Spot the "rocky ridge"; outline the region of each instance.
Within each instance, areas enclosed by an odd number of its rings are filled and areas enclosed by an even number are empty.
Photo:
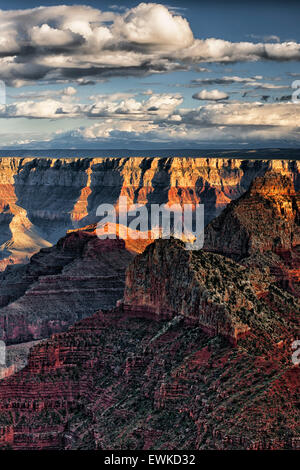
[[[81,318],[90,315],[100,308],[112,308],[123,295],[125,282],[125,270],[133,257],[132,253],[127,250],[123,240],[99,240],[94,231],[82,230],[81,231],[69,233],[54,246],[42,250],[31,258],[30,263],[17,269],[14,266],[2,273],[0,297],[2,305],[0,312],[1,339],[9,343],[18,343],[47,337],[53,333],[64,330]]]
[[[242,197],[228,205],[218,217],[208,224],[205,230],[205,236],[204,249],[213,252],[222,254],[238,261],[249,268],[253,268],[254,276],[259,276],[259,272],[263,272],[269,279],[274,278],[280,286],[288,290],[295,295],[300,296],[300,191],[295,191],[293,183],[290,178],[279,173],[268,172],[262,177],[256,178],[249,189]]]
[[[81,320],[67,331],[54,335],[32,349],[25,368],[0,382],[0,447],[18,449],[297,449],[300,441],[298,395],[299,367],[291,361],[291,344],[298,334],[300,306],[296,293],[283,283],[266,261],[278,256],[278,244],[270,246],[269,238],[273,228],[263,228],[260,239],[254,216],[247,232],[255,239],[259,239],[263,248],[237,257],[237,251],[221,253],[186,251],[180,240],[157,240],[132,260],[127,270],[124,298],[111,310],[100,310],[91,317]],[[235,230],[243,230],[243,219],[231,215],[241,203],[251,207],[257,218],[280,225],[279,233],[288,252],[294,252],[294,244],[287,246],[294,223],[295,203],[290,204],[289,197],[296,198],[288,180],[283,179],[285,189],[270,198],[269,185],[276,181],[267,175],[267,179],[255,181],[250,191],[228,207],[228,218],[239,219]],[[93,231],[69,233],[73,253],[80,246],[82,237],[93,241]],[[219,219],[213,240],[223,241],[218,232],[227,233]],[[97,240],[97,250],[108,242]],[[233,230],[237,240],[242,238]],[[111,244],[122,240],[108,240]]]

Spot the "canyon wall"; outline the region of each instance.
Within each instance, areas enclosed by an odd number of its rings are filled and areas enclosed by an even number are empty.
[[[254,270],[253,276],[257,278],[255,283],[259,289],[263,286],[264,280],[274,278],[281,287],[289,291],[296,296],[300,298],[300,191],[295,191],[292,180],[286,175],[275,172],[268,172],[263,176],[255,179],[246,193],[237,200],[231,202],[220,215],[206,226],[204,240],[204,250],[225,255]],[[264,279],[261,277],[264,272]]]
[[[58,333],[31,348],[26,367],[0,380],[0,449],[299,449],[299,409],[297,405],[299,376],[299,366],[292,361],[292,342],[298,337],[300,307],[295,286],[283,284],[273,262],[284,253],[294,259],[295,271],[299,272],[292,233],[296,233],[298,222],[295,203],[289,204],[297,196],[289,180],[272,173],[256,179],[251,187],[240,199],[229,204],[226,218],[208,225],[210,249],[220,253],[185,251],[183,242],[175,239],[156,241],[135,257],[127,250],[123,240],[98,240],[92,228],[69,233],[52,248],[45,248],[25,266],[19,268],[25,277],[31,274],[33,278],[47,266],[54,271],[51,275],[39,275],[31,288],[17,301],[7,306],[6,321],[24,307],[24,312],[36,313],[35,324],[40,325],[58,311],[57,321],[69,317],[73,322],[78,314],[85,316],[91,304],[87,303],[85,288],[91,281],[94,294],[99,286],[93,276],[99,276],[98,265],[106,272],[121,263],[124,277],[125,265],[131,261],[126,273],[124,298],[112,310],[99,310],[94,315],[79,321],[67,331]],[[220,254],[227,246],[220,233],[226,233],[226,220],[236,221],[232,231],[239,241],[246,231],[253,243],[260,243],[256,252],[242,252],[236,261],[236,252]],[[256,226],[253,218],[238,218],[240,204],[255,214]],[[278,235],[284,246],[270,244],[271,234]],[[30,289],[39,302],[30,311]],[[63,291],[74,286],[70,298]],[[79,283],[73,278],[79,274],[83,277]],[[94,300],[100,304],[102,294]],[[66,316],[60,307],[65,306]]]
[[[250,328],[243,320],[239,312],[243,310],[252,310],[254,315],[258,314],[254,293],[249,285],[245,269],[219,255],[201,252],[186,251],[182,242],[176,239],[166,240],[160,239],[153,243],[141,254],[137,256],[128,268],[126,274],[126,285],[124,297],[124,307],[131,305],[144,308],[153,312],[159,318],[171,318],[177,315],[181,315],[186,323],[200,327],[210,335],[222,335],[228,339],[234,344],[242,337],[249,333]],[[232,285],[235,285],[235,296],[232,295]]]
[[[19,343],[47,337],[52,334],[66,329],[80,319],[92,314],[99,308],[108,309],[114,307],[117,301],[123,297],[125,281],[125,270],[132,259],[134,255],[126,249],[124,240],[116,239],[99,240],[94,231],[80,230],[68,234],[52,247],[43,249],[32,257],[29,263],[16,269],[10,265],[0,278],[0,306],[0,339],[10,343]]]
[[[0,270],[5,268],[8,264],[27,262],[32,254],[57,242],[60,237],[64,236],[67,230],[85,226],[96,221],[96,210],[99,204],[106,203],[117,205],[120,196],[128,196],[128,202],[137,202],[143,204],[160,203],[204,203],[206,224],[219,214],[226,205],[243,194],[249,187],[254,177],[263,175],[267,170],[274,170],[291,177],[297,190],[300,186],[300,162],[295,160],[262,160],[183,158],[77,158],[70,159],[32,158],[20,158],[8,157],[0,159]]]
[[[242,197],[226,207],[222,214],[206,227],[205,238],[205,248],[235,257],[238,260],[251,255],[268,251],[291,250],[300,244],[300,191],[295,191],[292,180],[285,175],[273,172],[268,172],[262,177],[256,178],[252,183],[250,188]]]

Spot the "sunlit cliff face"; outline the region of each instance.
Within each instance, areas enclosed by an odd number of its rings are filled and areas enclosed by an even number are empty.
[[[170,204],[199,203],[204,204],[206,224],[216,216],[232,200],[244,193],[255,176],[262,174],[268,169],[272,168],[290,176],[298,189],[299,181],[299,162],[279,161],[280,160],[258,162],[237,160],[173,158],[169,159],[152,158],[114,159],[31,159],[3,158],[0,162],[0,190],[1,212],[0,216],[1,230],[0,238],[2,258],[0,262],[3,269],[10,262],[24,262],[35,252],[54,243],[70,229],[81,227],[97,221],[96,210],[100,203],[108,203],[118,206],[119,196],[126,196],[129,203],[136,202],[143,204]]]

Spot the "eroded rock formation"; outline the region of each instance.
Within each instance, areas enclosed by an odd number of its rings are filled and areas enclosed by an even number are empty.
[[[31,349],[26,368],[0,381],[0,448],[26,449],[299,449],[299,409],[297,402],[300,367],[292,362],[292,342],[298,335],[300,306],[296,291],[279,282],[279,278],[266,261],[279,256],[278,247],[292,254],[295,249],[294,242],[288,245],[293,230],[289,224],[296,224],[295,203],[290,203],[296,196],[289,182],[283,178],[284,187],[276,196],[268,191],[269,176],[265,179],[255,181],[249,192],[226,208],[229,219],[236,222],[231,235],[241,238],[239,231],[246,229],[255,242],[260,239],[262,249],[236,256],[237,251],[220,253],[186,251],[180,240],[157,240],[133,259],[127,271],[124,299],[111,310],[100,310],[92,316],[81,320],[67,331],[56,334]],[[47,289],[43,288],[43,276],[31,288],[48,302],[49,286],[70,286],[69,279],[76,288],[70,296],[54,302],[53,307],[74,300],[86,278],[77,285],[73,271],[98,273],[98,263],[108,266],[112,261],[115,268],[126,248],[123,240],[98,241],[92,229],[69,233],[57,246],[32,257],[50,264],[51,254],[56,260],[58,250],[63,259],[70,252],[75,259],[69,260],[59,272],[45,278]],[[270,245],[272,228],[255,225],[255,218],[277,224],[282,247]],[[212,240],[219,240],[219,244],[208,248],[222,252],[222,239],[217,232],[226,233],[219,219],[217,225],[210,225],[207,230],[215,230]],[[251,223],[245,228],[238,207],[241,203],[251,213]]]
[[[273,172],[268,172],[262,177],[256,178],[249,189],[242,197],[228,205],[223,212],[206,227],[204,249],[228,256],[249,267],[257,267],[257,273],[264,271],[269,278],[273,276],[277,279],[281,286],[286,288],[291,292],[300,296],[300,192],[295,190],[292,180],[288,176]]]
[[[0,313],[1,339],[11,343],[30,341],[46,337],[55,332],[61,331],[73,324],[82,317],[90,315],[100,308],[112,308],[123,295],[124,288],[125,270],[133,257],[132,253],[127,250],[124,241],[119,239],[111,240],[99,240],[94,230],[82,230],[70,233],[60,240],[55,246],[42,250],[31,258],[30,263],[19,268],[11,267],[2,274],[1,285],[1,298],[2,306]]]
[[[0,444],[1,448],[24,449],[275,449],[296,448],[299,442],[297,427],[299,412],[296,406],[298,367],[291,363],[291,342],[294,337],[297,320],[294,314],[297,301],[289,294],[274,290],[272,306],[269,300],[259,299],[249,282],[245,287],[245,292],[240,291],[241,283],[247,276],[247,270],[218,255],[202,254],[197,264],[193,255],[186,255],[180,241],[157,240],[143,255],[136,257],[127,277],[126,301],[111,311],[100,311],[91,317],[80,321],[67,332],[57,334],[31,350],[27,368],[0,382]],[[243,316],[243,322],[250,326],[250,333],[240,338],[235,347],[216,330],[212,336],[197,322],[200,312],[193,308],[196,304],[195,300],[203,285],[207,290],[207,302],[214,293],[226,307],[231,299],[225,299],[227,290],[233,298],[232,322],[237,315],[239,303],[250,302]],[[166,260],[170,257],[182,269],[169,271],[169,277],[174,283],[174,291],[166,290]],[[192,278],[193,291],[186,282],[186,290],[176,291],[182,282],[181,271]],[[215,327],[215,317],[207,315],[205,320]],[[234,271],[240,280],[238,286],[234,286]],[[186,302],[184,310],[178,297],[184,296]],[[217,274],[224,267],[222,282]],[[150,284],[143,275],[146,270],[149,274]],[[135,281],[131,278],[132,268],[136,271]],[[132,281],[136,285],[138,293],[134,294]],[[218,282],[212,283],[212,276],[218,277]],[[157,294],[163,291],[166,295],[166,299]],[[148,294],[153,301],[144,301]],[[216,314],[221,318],[221,312],[216,309]]]
[[[70,229],[87,225],[96,222],[96,209],[100,203],[111,203],[117,206],[120,196],[127,196],[129,202],[137,202],[142,204],[159,203],[204,203],[207,223],[219,214],[226,205],[243,194],[248,188],[253,179],[271,169],[290,176],[294,182],[296,189],[300,187],[299,168],[299,161],[277,160],[256,160],[185,158],[76,158],[72,159],[18,158],[8,157],[0,159],[0,268],[4,269],[10,263],[27,262],[32,254],[55,243]]]

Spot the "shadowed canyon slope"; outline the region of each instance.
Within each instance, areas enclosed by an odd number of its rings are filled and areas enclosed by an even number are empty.
[[[296,448],[299,443],[299,410],[296,403],[299,368],[291,362],[291,345],[297,326],[296,310],[300,308],[295,297],[269,284],[263,299],[256,293],[247,269],[219,255],[199,252],[187,253],[179,240],[158,240],[134,259],[127,272],[124,302],[111,311],[99,312],[75,325],[67,332],[55,335],[32,349],[26,369],[0,382],[0,444],[1,448],[28,449],[262,449]],[[249,329],[232,344],[232,329],[240,322]]]
[[[82,230],[67,234],[55,246],[43,249],[32,257],[29,263],[20,267],[9,266],[1,276],[0,299],[1,304],[0,315],[1,339],[11,343],[27,341],[43,338],[67,328],[78,320],[91,314],[100,308],[112,308],[123,295],[125,276],[125,270],[133,257],[132,253],[127,250],[123,240],[99,240],[94,231]]]
[[[288,175],[293,179],[296,189],[300,186],[299,161],[277,160],[255,160],[187,158],[76,158],[72,159],[22,158],[7,157],[0,160],[0,269],[4,269],[7,264],[27,261],[32,254],[55,243],[70,229],[87,225],[96,222],[96,209],[100,203],[111,203],[117,206],[120,195],[127,196],[129,202],[138,202],[143,204],[158,203],[205,203],[206,222],[210,221],[219,214],[228,203],[242,195],[248,188],[254,178],[272,169]]]

